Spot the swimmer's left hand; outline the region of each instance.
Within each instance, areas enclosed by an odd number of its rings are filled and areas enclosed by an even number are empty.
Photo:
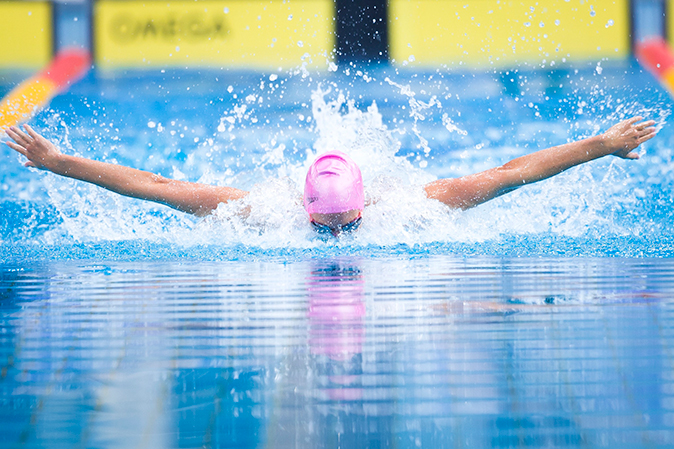
[[[602,144],[606,151],[605,156],[610,154],[625,159],[638,159],[639,155],[633,150],[643,143],[652,138],[656,135],[655,121],[651,120],[647,121],[642,121],[643,117],[637,116],[621,122],[613,126],[600,136]]]
[[[44,170],[53,170],[59,160],[63,155],[55,145],[33,130],[28,124],[23,125],[26,132],[15,126],[11,127],[5,131],[14,141],[5,142],[9,147],[26,157],[29,161],[25,163],[25,167],[33,167]]]

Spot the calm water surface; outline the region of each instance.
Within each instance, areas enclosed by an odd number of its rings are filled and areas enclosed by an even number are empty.
[[[515,259],[436,256],[417,259],[333,257],[290,262],[259,261],[219,262],[58,262],[4,264],[0,268],[0,442],[3,447],[471,447],[670,447],[674,442],[674,263],[669,259]]]

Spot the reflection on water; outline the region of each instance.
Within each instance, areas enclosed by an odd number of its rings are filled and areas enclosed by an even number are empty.
[[[438,257],[409,260],[340,257],[291,263],[261,262],[213,263],[129,262],[86,264],[82,262],[0,266],[0,446],[5,447],[506,447],[670,447],[674,442],[674,335],[672,331],[674,280],[674,263],[669,260],[581,259],[462,259]]]
[[[341,264],[337,262],[328,262],[324,267],[322,262],[318,262],[308,278],[307,289],[309,304],[307,315],[311,326],[310,335],[310,346],[313,354],[323,354],[334,360],[345,361],[350,359],[361,352],[364,331],[363,326],[363,320],[365,316],[364,291],[365,284],[362,272],[356,264]]]

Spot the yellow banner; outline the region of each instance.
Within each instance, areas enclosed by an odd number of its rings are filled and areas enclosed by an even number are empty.
[[[53,46],[52,11],[50,2],[0,1],[0,68],[38,68],[47,64],[51,60]]]
[[[187,67],[202,66],[224,66],[266,68],[271,69],[296,67],[305,62],[314,67],[326,67],[333,55],[334,41],[334,6],[332,0],[265,0],[133,1],[99,0],[95,5],[95,58],[98,65],[104,67],[146,67],[169,66]]]
[[[609,58],[625,58],[629,53],[629,8],[627,0],[555,0],[536,2],[497,0],[462,1],[454,0],[391,0],[389,9],[390,41],[390,53],[396,64],[417,64],[426,65],[441,64],[477,66],[506,66],[522,62],[543,63]]]

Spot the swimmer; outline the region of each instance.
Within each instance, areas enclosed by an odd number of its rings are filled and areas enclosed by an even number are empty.
[[[575,166],[609,155],[627,159],[638,159],[638,154],[634,151],[638,146],[656,135],[655,121],[643,121],[643,117],[634,117],[616,124],[600,135],[538,151],[512,160],[502,166],[458,178],[439,179],[424,186],[428,198],[437,200],[452,208],[469,209],[523,186],[549,178]],[[240,189],[174,180],[132,168],[63,154],[55,145],[25,124],[23,130],[14,126],[5,131],[12,140],[6,144],[29,160],[24,166],[50,171],[56,174],[91,183],[125,196],[156,202],[190,214],[206,217],[221,204],[244,198],[249,192]],[[321,154],[313,163],[307,173],[304,192],[304,204],[310,224],[320,233],[339,234],[357,229],[360,224],[365,206],[362,175],[359,168],[348,155],[337,151]]]

